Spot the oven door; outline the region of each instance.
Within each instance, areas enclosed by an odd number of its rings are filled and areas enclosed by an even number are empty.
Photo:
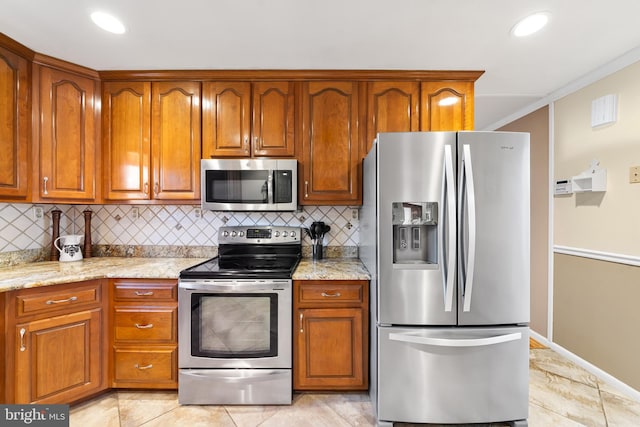
[[[292,300],[291,280],[191,280],[180,279],[178,295],[179,305],[179,368],[292,368],[291,344]]]

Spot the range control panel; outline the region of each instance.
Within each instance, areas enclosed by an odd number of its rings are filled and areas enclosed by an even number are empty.
[[[301,227],[279,226],[224,226],[219,229],[219,244],[257,244],[300,243],[301,239]]]

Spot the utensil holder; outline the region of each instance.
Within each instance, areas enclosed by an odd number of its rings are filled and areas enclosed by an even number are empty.
[[[315,260],[319,260],[323,259],[323,249],[322,242],[319,242],[312,245],[312,259]]]

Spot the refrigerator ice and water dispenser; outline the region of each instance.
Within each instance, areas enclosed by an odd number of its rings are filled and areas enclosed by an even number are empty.
[[[436,266],[438,258],[437,243],[438,204],[434,202],[393,202],[392,207],[393,249],[393,264],[430,264]]]

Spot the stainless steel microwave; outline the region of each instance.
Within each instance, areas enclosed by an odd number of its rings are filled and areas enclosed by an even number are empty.
[[[201,159],[201,182],[202,208],[217,211],[293,211],[297,209],[297,160],[293,159]]]

